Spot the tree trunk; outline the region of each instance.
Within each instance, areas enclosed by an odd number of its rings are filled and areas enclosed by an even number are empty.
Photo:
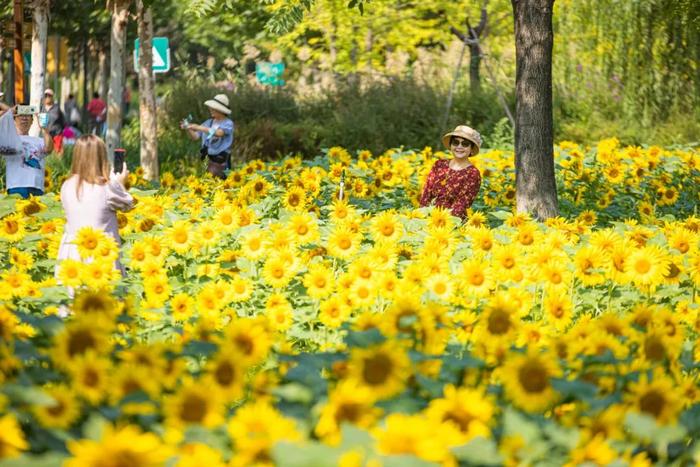
[[[108,58],[108,47],[105,45],[99,45],[98,54],[98,84],[96,88],[99,93],[101,98],[105,99],[109,92],[110,66]]]
[[[480,49],[478,42],[475,44],[473,43],[469,45],[470,55],[470,67],[469,71],[470,77],[470,88],[472,95],[477,94],[481,92],[480,71],[480,64],[481,60]]]
[[[113,160],[114,150],[120,146],[121,142],[122,110],[122,98],[124,86],[124,65],[123,60],[130,0],[111,0],[109,3],[112,16],[111,26],[110,69],[110,78],[108,96],[107,132],[106,137],[108,156],[111,163]]]
[[[32,5],[33,9],[32,18],[33,22],[31,54],[30,104],[40,107],[46,82],[46,62],[48,35],[49,9],[48,0],[35,0]],[[29,132],[33,136],[38,136],[40,132],[39,125],[35,119]]]
[[[553,0],[512,0],[514,15],[516,54],[516,120],[515,129],[516,199],[518,212],[528,212],[541,220],[558,215],[558,206],[553,155],[552,78],[552,56],[553,40],[552,17]]]
[[[88,119],[87,106],[90,100],[90,97],[88,91],[88,64],[89,66],[87,39],[84,39],[82,46],[82,76],[83,112],[82,118],[83,122],[87,123]],[[105,96],[102,96],[104,100]]]
[[[137,0],[138,32],[140,45],[138,65],[139,89],[140,137],[141,142],[140,155],[140,164],[144,171],[144,179],[151,181],[157,181],[159,177],[159,168],[157,150],[157,127],[155,94],[154,90],[155,78],[152,69],[152,53],[153,21],[151,8],[144,8],[144,0]]]

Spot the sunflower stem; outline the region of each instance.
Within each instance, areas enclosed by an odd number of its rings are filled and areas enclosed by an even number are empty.
[[[611,308],[611,304],[612,294],[615,287],[613,282],[611,281],[609,281],[608,294],[608,299],[607,308],[609,312]]]

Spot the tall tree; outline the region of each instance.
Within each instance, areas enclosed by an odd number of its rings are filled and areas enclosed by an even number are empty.
[[[552,12],[554,0],[512,0],[514,20],[516,55],[516,106],[515,145],[516,179],[516,203],[518,212],[529,212],[539,219],[544,219],[558,215],[558,204],[554,168],[552,100],[552,55],[553,43]]]
[[[141,166],[144,170],[144,178],[151,181],[158,179],[159,171],[157,149],[157,129],[156,108],[154,88],[155,82],[152,67],[153,58],[152,54],[153,20],[152,10],[150,6],[145,5],[144,0],[137,0],[137,13],[138,31],[140,46],[138,66],[139,86],[140,140],[141,138],[140,156]]]
[[[30,99],[30,104],[40,106],[45,86],[46,76],[46,62],[49,20],[49,0],[35,0],[31,3],[33,28],[32,33],[31,58]],[[39,134],[40,130],[36,122],[34,122],[30,133],[36,136]]]
[[[130,0],[108,0],[108,7],[112,16],[110,59],[110,77],[108,97],[107,132],[106,139],[109,161],[113,160],[114,151],[121,143],[122,111],[122,103],[124,87],[124,51],[126,39],[126,29],[128,23]]]

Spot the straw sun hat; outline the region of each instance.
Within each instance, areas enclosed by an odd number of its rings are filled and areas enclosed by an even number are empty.
[[[227,115],[231,114],[231,111],[229,107],[229,101],[228,97],[224,94],[218,94],[212,99],[208,100],[204,102],[205,106],[206,106],[212,109],[220,112]]]
[[[442,141],[445,147],[449,149],[450,147],[450,141],[452,136],[456,136],[467,140],[473,143],[475,147],[471,155],[474,156],[479,153],[482,142],[481,135],[477,131],[470,127],[465,125],[459,125],[452,131],[446,134],[442,137]]]

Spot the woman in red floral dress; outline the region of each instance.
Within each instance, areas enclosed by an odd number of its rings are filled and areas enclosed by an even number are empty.
[[[465,125],[460,125],[451,132],[443,136],[442,143],[451,151],[453,159],[436,160],[427,178],[420,201],[421,206],[433,205],[449,209],[456,216],[465,219],[467,210],[472,204],[480,188],[481,178],[479,170],[468,159],[478,154],[481,146],[481,137],[477,131]]]

